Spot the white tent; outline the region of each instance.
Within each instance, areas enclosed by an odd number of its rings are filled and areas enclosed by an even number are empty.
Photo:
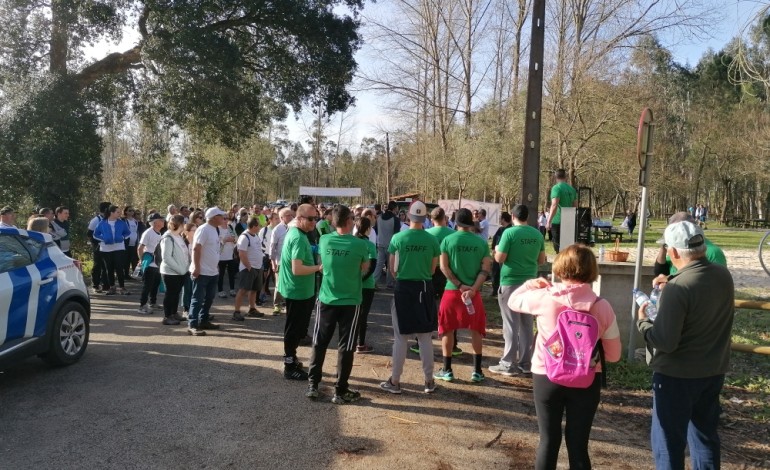
[[[333,197],[361,197],[361,188],[337,188],[315,187],[299,186],[299,195]]]

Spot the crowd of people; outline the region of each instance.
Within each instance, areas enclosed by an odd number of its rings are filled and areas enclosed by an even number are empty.
[[[529,226],[529,208],[521,203],[500,214],[498,231],[490,235],[486,212],[462,208],[449,215],[440,206],[429,212],[424,202],[415,201],[401,211],[395,202],[371,207],[315,204],[310,196],[288,206],[231,206],[227,212],[217,207],[202,209],[169,205],[165,215],[153,210],[144,219],[130,206],[120,207],[104,201],[87,227],[94,261],[91,280],[94,294],[129,295],[125,281],[141,276],[142,287],[137,313],[148,315],[162,310],[164,326],[187,322],[187,333],[195,337],[220,328],[210,311],[215,298],[233,298],[232,322],[265,315],[258,308],[271,305],[274,316],[285,312],[283,374],[286,379],[308,382],[306,397],[318,400],[326,353],[334,334],[338,333],[337,373],[332,403],[343,404],[355,401],[362,395],[349,385],[355,355],[375,350],[367,341],[367,321],[377,289],[392,294],[390,305],[393,335],[391,376],[378,385],[386,393],[402,395],[402,377],[409,349],[420,355],[424,393],[435,393],[437,381],[455,381],[452,359],[463,351],[457,345],[457,330],[470,330],[473,368],[468,381],[482,383],[487,372],[504,376],[531,377],[540,437],[535,466],[539,469],[556,469],[562,435],[566,441],[570,468],[591,468],[588,443],[605,376],[604,363],[620,360],[620,333],[612,305],[591,289],[600,272],[593,250],[581,244],[560,247],[560,209],[574,206],[576,195],[563,170],[556,171],[549,210],[538,213],[537,226]],[[733,306],[733,285],[723,252],[704,237],[699,221],[686,211],[670,218],[655,265],[655,285],[662,289],[654,323],[647,315],[647,303],[639,309],[637,327],[648,345],[648,359],[653,372],[652,450],[657,468],[684,468],[685,447],[689,445],[693,468],[719,468],[720,448],[717,430],[720,392],[728,366]],[[504,344],[502,356],[484,370],[483,345],[488,323],[480,291],[490,277],[501,314]],[[65,253],[69,253],[69,210],[64,206],[53,210],[44,208],[28,221],[28,229],[48,232]],[[545,234],[550,232],[556,253],[549,277],[538,277],[539,268],[546,261]],[[0,208],[0,227],[15,226],[15,212],[8,207]],[[433,341],[436,331],[441,341],[442,366],[435,371]],[[312,347],[307,369],[297,356],[302,343]],[[581,350],[577,340],[591,338],[588,349]],[[157,304],[160,290],[165,291],[162,307]],[[584,335],[571,329],[586,328]]]

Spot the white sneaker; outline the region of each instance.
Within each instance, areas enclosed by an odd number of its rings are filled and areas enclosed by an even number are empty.
[[[227,294],[225,291],[220,291],[218,294],[219,297],[222,298],[227,298],[228,295]]]
[[[149,306],[145,304],[146,305],[141,305],[137,310],[138,313],[140,314],[147,315],[152,314],[152,310]]]
[[[401,394],[402,392],[400,386],[400,384],[398,385],[393,384],[390,378],[388,380],[379,384],[380,388],[392,394]]]
[[[229,292],[229,294],[231,297],[235,297],[236,295],[236,291],[231,289]]]

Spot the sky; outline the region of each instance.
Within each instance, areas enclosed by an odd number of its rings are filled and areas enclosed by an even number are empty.
[[[683,65],[694,66],[708,49],[719,50],[731,39],[739,34],[753,18],[760,8],[767,6],[767,2],[756,0],[726,0],[721,7],[719,23],[710,28],[710,37],[704,38],[664,36],[659,38],[665,47],[669,48],[675,61]],[[390,120],[382,105],[383,97],[374,92],[355,92],[356,105],[347,112],[346,125],[351,128],[345,141],[355,149],[363,137],[383,138],[383,129],[396,127],[396,123]],[[308,137],[306,129],[313,120],[312,114],[306,111],[296,115],[291,112],[286,122],[290,139],[304,144]],[[138,34],[133,31],[127,31],[121,44],[112,44],[104,43],[94,46],[90,52],[93,57],[103,57],[106,53],[127,50],[138,38]],[[368,67],[366,36],[364,38],[364,46],[357,56],[360,70]],[[368,3],[365,12],[370,8],[387,8],[388,0],[379,0],[377,4]]]

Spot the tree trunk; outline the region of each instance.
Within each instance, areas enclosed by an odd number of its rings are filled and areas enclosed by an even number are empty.
[[[65,0],[51,0],[51,27],[49,71],[53,74],[63,76],[67,74],[68,38],[68,27]]]

